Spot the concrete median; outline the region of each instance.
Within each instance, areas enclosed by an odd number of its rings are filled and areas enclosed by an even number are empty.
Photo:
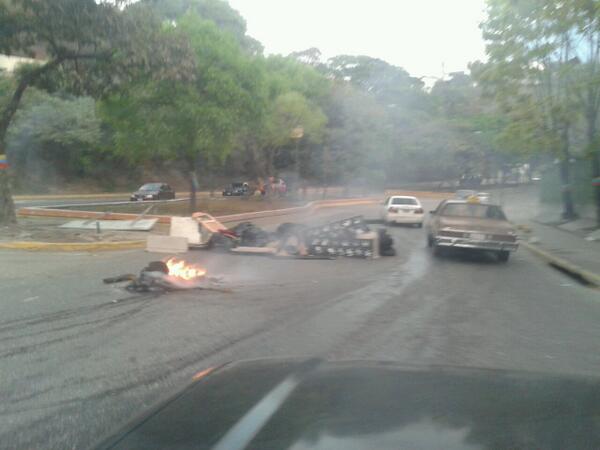
[[[279,209],[227,215],[216,217],[224,224],[270,217],[284,216],[296,214],[309,214],[321,209],[329,208],[377,204],[381,202],[381,197],[364,198],[319,200],[308,203],[303,206]],[[107,242],[81,243],[77,242],[65,243],[41,242],[29,242],[25,241],[0,243],[0,249],[5,249],[39,251],[95,251],[145,248],[145,240],[137,241]],[[134,220],[139,215],[126,213],[111,213],[38,207],[25,207],[18,210],[19,216],[28,217],[52,217],[112,220]],[[393,195],[413,195],[428,198],[446,198],[449,194],[434,192],[415,192],[411,191]],[[163,215],[145,215],[146,219],[156,218],[159,223],[167,224],[171,223],[171,217]]]

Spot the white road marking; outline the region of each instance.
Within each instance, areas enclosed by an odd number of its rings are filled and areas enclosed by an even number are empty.
[[[36,300],[40,298],[39,296],[35,296],[33,297],[29,297],[23,300],[23,302],[30,302]]]

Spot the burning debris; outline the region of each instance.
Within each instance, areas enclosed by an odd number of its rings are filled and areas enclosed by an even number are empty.
[[[126,281],[131,281],[126,287],[127,290],[137,292],[162,291],[167,291],[197,289],[218,291],[221,292],[229,292],[228,290],[216,287],[222,281],[218,278],[214,277],[207,277],[205,268],[174,258],[170,258],[165,261],[155,261],[151,262],[141,271],[139,276],[128,274],[118,276],[104,279],[104,283],[111,284]]]

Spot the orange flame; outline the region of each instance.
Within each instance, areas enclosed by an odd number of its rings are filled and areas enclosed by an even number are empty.
[[[169,275],[178,277],[187,280],[191,280],[197,278],[202,277],[206,274],[206,270],[199,266],[191,264],[187,264],[185,261],[174,258],[171,258],[166,261],[166,264],[169,270]]]

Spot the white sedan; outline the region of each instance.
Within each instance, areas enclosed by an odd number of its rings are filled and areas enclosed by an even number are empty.
[[[383,203],[383,207],[381,211],[381,218],[386,223],[413,224],[418,227],[422,227],[424,218],[424,211],[422,205],[416,197],[408,196],[391,196]]]

